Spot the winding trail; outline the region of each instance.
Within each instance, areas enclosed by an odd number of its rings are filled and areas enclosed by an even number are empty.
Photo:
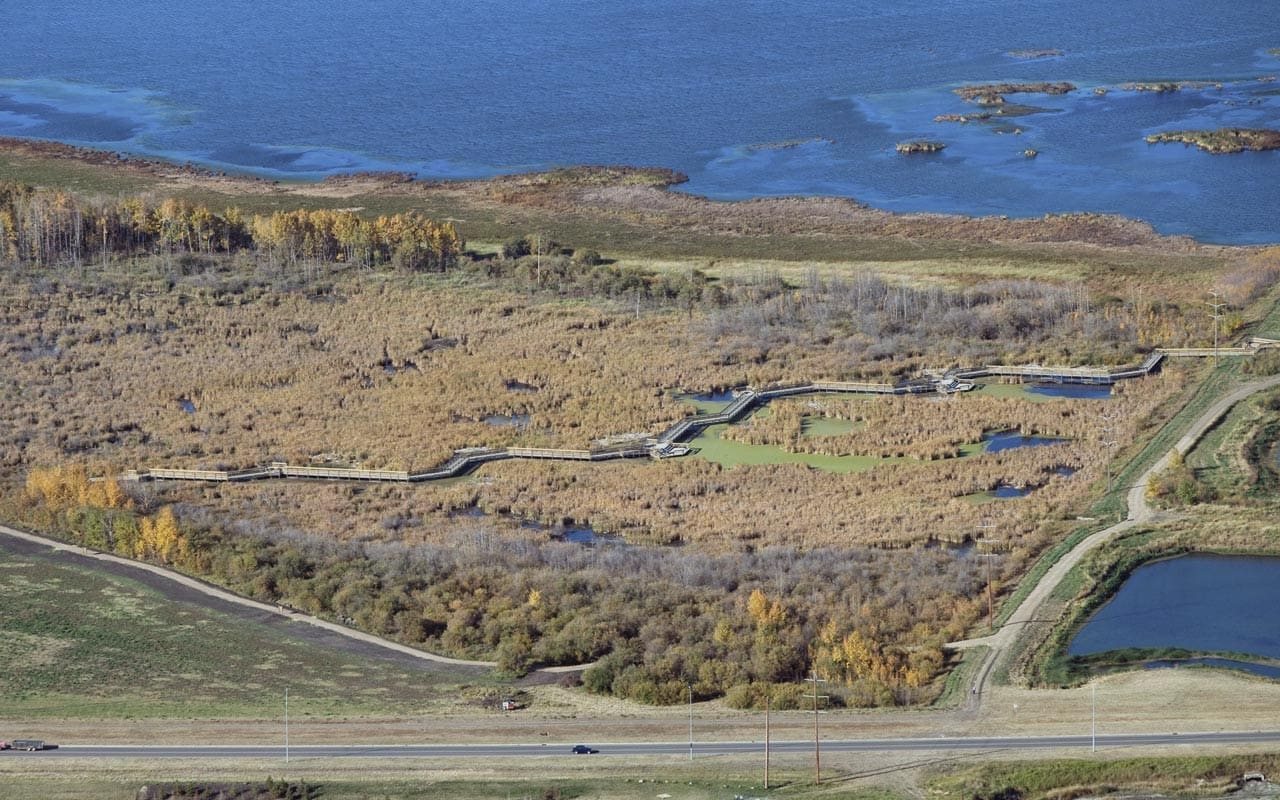
[[[1053,564],[999,629],[991,635],[949,643],[946,647],[957,650],[983,646],[988,648],[986,656],[975,674],[971,687],[968,710],[979,708],[993,670],[1010,656],[1019,637],[1030,623],[1037,620],[1039,611],[1049,597],[1070,571],[1089,553],[1126,531],[1142,524],[1174,518],[1178,515],[1158,511],[1150,506],[1145,494],[1150,478],[1169,468],[1175,453],[1184,457],[1205,434],[1237,403],[1256,393],[1280,386],[1280,375],[1266,379],[1245,383],[1222,397],[1196,419],[1168,453],[1138,477],[1136,483],[1130,486],[1126,496],[1128,511],[1126,519],[1085,538]]]

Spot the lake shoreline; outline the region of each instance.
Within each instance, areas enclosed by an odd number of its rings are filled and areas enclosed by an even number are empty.
[[[600,218],[722,235],[798,235],[1030,245],[1090,245],[1160,252],[1195,253],[1239,252],[1258,246],[1205,243],[1186,235],[1160,235],[1149,222],[1112,214],[1077,212],[1018,218],[882,210],[845,197],[818,195],[767,197],[722,201],[670,188],[688,182],[685,174],[663,167],[583,166],[478,179],[423,180],[402,172],[356,172],[331,175],[321,180],[282,180],[115,152],[38,139],[0,137],[0,154],[26,162],[83,166],[112,176],[144,180],[151,191],[259,197],[296,197],[300,203],[371,197],[420,199],[493,208],[534,210],[585,218]],[[14,173],[0,160],[0,176]]]

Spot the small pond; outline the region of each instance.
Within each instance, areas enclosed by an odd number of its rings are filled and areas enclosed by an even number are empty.
[[[1025,436],[1017,431],[1001,431],[988,433],[983,436],[983,453],[995,453],[1025,447],[1031,447],[1046,446],[1061,443],[1064,439],[1038,436]]]
[[[563,529],[553,529],[552,538],[561,541],[572,543],[588,545],[616,545],[625,544],[623,537],[607,534],[601,534],[588,527],[572,527]]]
[[[1274,610],[1280,607],[1280,558],[1197,554],[1154,562],[1138,568],[1124,583],[1114,598],[1099,609],[1068,646],[1067,655],[1077,656],[1129,648],[1176,648],[1205,653],[1236,653],[1280,659],[1280,629]],[[1239,664],[1228,659],[1213,659],[1225,667]]]
[[[180,408],[184,413],[193,414],[196,412],[196,408],[193,402],[189,399],[181,399],[177,401]]]
[[[1027,496],[1041,487],[1037,486],[1020,487],[1001,483],[993,490],[965,496],[970,502],[978,504],[994,500],[1019,498]],[[1052,470],[1053,475],[1064,477],[1069,477],[1076,471],[1070,467],[1060,466]]]
[[[553,540],[571,543],[593,546],[598,544],[605,545],[622,545],[626,543],[624,537],[608,534],[598,533],[588,526],[551,526],[532,520],[526,520],[520,523],[521,529],[547,532]]]
[[[675,398],[695,408],[697,415],[717,414],[724,410],[733,400],[733,390],[718,390],[696,394],[675,394]]]
[[[1112,395],[1112,385],[1104,384],[1037,383],[1026,386],[1026,392],[1030,394],[1058,398],[1081,399],[1109,399]]]
[[[1021,488],[1006,484],[1000,484],[989,494],[996,499],[1007,499],[1024,497],[1028,495],[1032,490],[1028,488]]]
[[[508,379],[504,385],[507,390],[518,393],[536,393],[540,390],[536,386],[513,379]]]
[[[523,430],[529,425],[530,417],[528,414],[514,414],[510,415],[489,415],[484,418],[484,422],[495,427],[512,427]]]

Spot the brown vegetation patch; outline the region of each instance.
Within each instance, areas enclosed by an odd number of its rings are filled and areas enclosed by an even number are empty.
[[[136,800],[310,800],[321,796],[320,787],[304,782],[295,782],[268,778],[264,783],[220,783],[188,782],[149,784],[140,788],[136,795]]]
[[[1077,87],[1069,82],[1020,82],[1013,83],[971,84],[954,89],[953,92],[967,101],[975,101],[983,105],[999,105],[1005,102],[1004,94],[1029,93],[1059,95],[1075,91]]]
[[[1164,132],[1148,135],[1145,140],[1149,143],[1178,142],[1195,146],[1202,150],[1215,154],[1237,153],[1247,151],[1264,151],[1280,149],[1280,130],[1264,129],[1223,128],[1214,130],[1185,130]]]

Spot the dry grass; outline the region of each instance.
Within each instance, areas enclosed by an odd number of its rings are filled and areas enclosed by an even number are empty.
[[[15,283],[0,304],[6,330],[0,348],[9,364],[4,455],[10,468],[88,459],[103,469],[134,467],[239,468],[276,460],[402,469],[431,467],[460,447],[516,445],[583,448],[600,436],[660,430],[690,411],[669,390],[845,377],[849,368],[840,347],[795,338],[773,345],[766,361],[724,361],[724,344],[708,343],[704,316],[668,310],[631,314],[624,306],[561,300],[439,280],[338,273],[293,290],[277,290],[278,276],[247,277],[206,263],[168,287],[140,280]],[[663,464],[568,465],[509,462],[485,467],[474,480],[422,487],[362,487],[307,484],[163,488],[161,499],[193,502],[267,524],[347,538],[387,536],[377,523],[395,515],[426,521],[403,536],[432,538],[464,524],[449,512],[476,506],[496,516],[557,522],[568,519],[651,541],[687,540],[727,545],[744,540],[809,545],[925,541],[935,529],[967,530],[979,515],[960,496],[1002,484],[1048,486],[998,517],[1014,519],[1004,530],[1028,532],[1046,512],[1080,497],[1102,466],[1088,438],[1094,423],[1087,406],[1072,402],[1023,404],[967,396],[946,409],[918,398],[895,401],[875,417],[877,431],[918,428],[923,413],[939,437],[962,443],[983,427],[1031,427],[1078,441],[1040,453],[1010,453],[964,462],[895,465],[863,476],[839,476],[786,466],[725,468],[692,460]],[[1160,377],[1134,397],[1152,403],[1177,387]],[[885,452],[885,443],[858,445],[856,435],[826,444],[853,452]],[[1116,402],[1129,432],[1147,406]],[[1045,475],[1056,464],[1082,470],[1069,481]],[[527,414],[524,428],[485,421]]]

